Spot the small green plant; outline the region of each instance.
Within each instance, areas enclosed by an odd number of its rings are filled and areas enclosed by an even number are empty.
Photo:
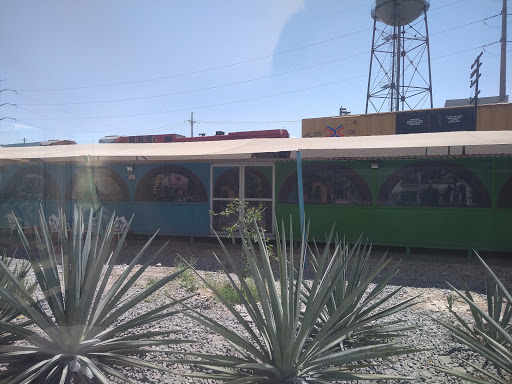
[[[219,213],[216,213],[210,210],[210,215],[219,215],[228,217],[234,215],[236,218],[233,225],[224,227],[223,229],[227,234],[228,238],[234,239],[237,234],[244,233],[246,237],[254,242],[258,242],[258,234],[264,232],[261,222],[265,208],[261,204],[256,207],[249,207],[248,202],[236,198],[232,202],[228,203],[224,210]],[[264,238],[268,254],[271,256],[273,255],[273,246],[268,238]]]
[[[178,281],[186,290],[190,292],[196,292],[199,288],[199,284],[194,272],[190,270],[184,262],[177,260],[175,263],[175,268],[179,270],[183,270],[183,273],[178,277]],[[195,259],[191,259],[187,262],[192,266],[195,265],[196,261]]]
[[[241,296],[240,298],[239,294],[240,290],[237,291],[233,285],[229,280],[224,280],[221,282],[216,282],[212,281],[208,282],[221,294],[216,298],[220,301],[220,297],[224,298],[227,301],[232,305],[237,304],[242,304]],[[257,289],[253,279],[251,278],[245,278],[245,283],[252,296],[259,302],[259,299]],[[240,284],[238,284],[238,288],[240,289]]]
[[[463,291],[456,289],[453,285],[449,284],[455,294],[467,303],[472,315],[472,323],[465,321],[452,307],[453,299],[448,299],[448,308],[456,320],[456,325],[433,319],[445,327],[456,340],[465,345],[486,359],[494,369],[493,372],[470,362],[460,362],[472,368],[473,373],[466,373],[439,367],[435,369],[470,382],[482,384],[486,383],[505,384],[512,384],[512,296],[499,279],[479,255],[475,252],[476,256],[486,271],[486,285],[487,309],[482,308],[477,305],[466,284]]]
[[[150,276],[146,281],[146,288],[148,288],[155,284],[158,280],[157,278]]]
[[[171,316],[176,312],[169,310],[185,300],[175,301],[128,319],[122,319],[126,313],[181,274],[184,270],[179,270],[157,282],[133,296],[126,298],[126,294],[140,276],[162,252],[166,245],[160,248],[138,269],[134,270],[156,235],[151,238],[117,280],[109,282],[114,267],[119,257],[129,225],[125,230],[114,252],[111,248],[114,232],[114,215],[110,221],[100,242],[98,230],[93,235],[89,232],[83,242],[82,237],[84,226],[81,210],[75,209],[71,237],[64,231],[60,237],[61,248],[54,249],[42,208],[40,212],[41,237],[36,230],[36,236],[39,252],[34,252],[22,231],[20,234],[39,288],[43,294],[47,305],[43,306],[36,302],[19,277],[11,271],[5,263],[0,261],[0,275],[4,275],[13,290],[0,285],[0,296],[7,305],[20,313],[32,324],[30,328],[16,323],[0,321],[0,330],[10,334],[18,340],[24,340],[23,344],[4,345],[0,350],[0,360],[8,369],[0,371],[0,384],[37,383],[109,383],[108,375],[126,382],[129,381],[116,367],[155,369],[165,371],[165,367],[139,358],[147,354],[161,350],[156,347],[186,342],[172,337],[174,330],[133,332],[138,328]],[[65,229],[66,221],[64,213],[60,211],[61,227]],[[89,228],[93,220],[92,211],[89,217]],[[101,210],[97,222],[101,224]],[[61,264],[62,272],[58,271]]]
[[[387,324],[383,331],[387,333],[389,342],[361,344],[352,348],[338,349],[339,345],[352,337],[357,330],[364,328],[369,330],[374,323],[413,304],[411,299],[384,309],[396,292],[386,293],[371,302],[361,299],[378,272],[373,271],[365,278],[359,280],[350,294],[337,304],[339,308],[325,321],[321,319],[336,287],[341,285],[349,264],[339,256],[327,260],[328,253],[323,254],[317,264],[325,266],[308,285],[308,294],[304,297],[304,267],[306,256],[309,252],[305,235],[301,246],[298,261],[295,265],[293,240],[289,242],[276,231],[276,254],[278,265],[278,281],[275,280],[263,234],[259,230],[257,234],[258,253],[248,232],[243,232],[242,244],[255,285],[259,301],[248,286],[236,262],[222,244],[226,259],[235,276],[231,276],[225,265],[225,274],[238,296],[246,316],[242,315],[218,289],[203,278],[204,283],[211,289],[244,330],[243,334],[232,327],[226,327],[203,313],[191,308],[184,314],[224,337],[238,352],[236,356],[228,354],[188,353],[189,358],[176,361],[204,369],[205,372],[193,373],[186,376],[224,382],[281,384],[286,383],[332,383],[347,380],[383,380],[404,378],[383,374],[370,374],[361,372],[364,368],[375,367],[374,359],[384,359],[417,351],[391,341],[404,332],[399,323]],[[353,262],[367,255],[353,251],[352,256]],[[348,306],[352,306],[350,310],[344,310]]]

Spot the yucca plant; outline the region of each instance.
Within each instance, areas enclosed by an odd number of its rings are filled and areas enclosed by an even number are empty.
[[[133,287],[138,278],[161,253],[166,244],[157,251],[138,269],[134,269],[156,235],[144,246],[118,279],[107,284],[120,253],[128,228],[123,234],[116,248],[112,251],[113,227],[113,215],[100,240],[99,229],[93,235],[89,232],[83,242],[82,237],[84,225],[81,211],[75,209],[71,239],[63,231],[60,241],[61,247],[54,249],[42,209],[40,213],[41,236],[36,232],[38,254],[31,248],[25,236],[19,231],[45,305],[36,301],[22,283],[4,263],[0,262],[0,270],[15,289],[11,291],[0,286],[0,296],[11,307],[18,311],[34,324],[29,327],[0,320],[0,329],[24,342],[0,347],[0,361],[7,364],[7,370],[0,372],[0,383],[57,383],[92,382],[109,383],[108,375],[124,381],[130,381],[115,367],[144,368],[166,370],[163,366],[148,362],[131,356],[152,353],[158,347],[183,342],[170,336],[174,330],[131,332],[140,327],[167,318],[175,313],[172,309],[178,302],[172,302],[130,319],[122,319],[126,313],[179,275],[183,270],[178,271],[160,280],[146,289],[127,297],[128,290]],[[65,228],[66,218],[61,211],[61,228]],[[89,229],[93,219],[91,210],[89,217]],[[101,211],[98,216],[98,227],[102,219]],[[62,264],[62,271],[57,267]]]
[[[319,281],[325,272],[326,264],[329,260],[337,259],[341,261],[340,272],[342,276],[337,281],[327,302],[318,319],[318,325],[319,329],[327,323],[332,316],[337,316],[341,319],[348,319],[339,323],[344,327],[349,329],[353,323],[358,325],[349,336],[334,348],[339,349],[361,345],[377,344],[389,341],[414,328],[413,326],[400,326],[398,321],[381,321],[392,315],[416,304],[416,297],[408,299],[391,306],[384,306],[390,299],[401,291],[403,287],[398,287],[388,292],[383,292],[398,271],[399,262],[394,265],[390,265],[392,260],[384,255],[371,269],[370,265],[371,245],[362,242],[362,236],[351,246],[339,239],[335,239],[333,248],[331,244],[333,230],[327,238],[324,249],[321,253],[316,244],[308,252],[310,262],[315,274],[315,281]],[[304,291],[305,300],[309,300],[311,288],[309,284],[304,284]],[[377,284],[370,286],[377,276],[382,276]],[[338,314],[339,310],[345,313]],[[360,287],[366,287],[365,291]]]
[[[28,280],[28,275],[30,271],[30,266],[28,262],[22,261],[16,263],[14,258],[7,258],[5,250],[0,259],[1,262],[8,267],[17,278],[20,283],[24,286],[27,291],[31,294],[33,293],[36,287],[35,283]],[[0,295],[0,321],[7,322],[7,323],[19,318],[22,314],[15,308],[11,307]],[[0,345],[5,344],[9,344],[16,340],[15,335],[10,334],[3,332],[0,328]],[[4,274],[0,274],[0,286],[12,293],[14,290],[13,284],[8,280]],[[26,325],[30,323],[22,320],[19,323]]]
[[[476,256],[483,266],[486,272],[486,286],[487,308],[482,308],[477,305],[467,286],[462,291],[449,284],[458,297],[465,301],[468,305],[472,316],[472,322],[465,321],[452,307],[450,299],[448,303],[448,308],[457,321],[456,325],[451,324],[434,319],[446,328],[455,339],[468,347],[481,356],[492,366],[493,370],[486,369],[468,361],[464,362],[473,369],[473,374],[437,367],[438,370],[473,383],[491,383],[508,384],[512,383],[512,296],[492,270],[475,251]]]
[[[347,262],[336,251],[333,258],[328,259],[326,252],[318,265],[324,266],[310,283],[305,297],[304,265],[308,248],[305,239],[301,244],[298,262],[294,261],[293,241],[287,242],[285,236],[280,237],[277,231],[275,252],[277,259],[279,276],[276,282],[272,269],[264,234],[258,230],[257,237],[258,252],[246,232],[242,237],[243,251],[247,259],[250,272],[256,286],[259,302],[246,284],[236,262],[223,246],[224,254],[236,277],[232,277],[225,266],[225,273],[237,294],[251,322],[247,321],[212,284],[203,279],[204,283],[211,289],[245,331],[243,335],[198,311],[190,310],[186,315],[222,336],[237,351],[236,355],[195,354],[189,353],[190,358],[179,360],[182,364],[191,364],[208,371],[189,375],[193,377],[235,383],[330,383],[342,380],[362,380],[399,379],[390,375],[364,373],[365,368],[375,367],[371,360],[406,354],[417,350],[393,343],[382,343],[374,345],[361,345],[353,348],[339,347],[359,329],[367,327],[380,317],[370,313],[362,314],[371,307],[384,317],[385,313],[378,309],[384,306],[391,296],[385,296],[376,303],[369,304],[359,296],[367,292],[374,273],[357,285],[344,301],[337,303],[338,309],[327,318],[323,318],[325,310],[335,291],[346,275]],[[354,252],[353,260],[363,255]]]

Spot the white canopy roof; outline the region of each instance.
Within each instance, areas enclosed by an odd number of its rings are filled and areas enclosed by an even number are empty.
[[[512,155],[512,131],[466,131],[460,132],[426,133],[419,134],[326,138],[284,138],[232,140],[201,142],[130,144],[87,144],[35,147],[11,147],[0,148],[0,159],[43,159],[47,161],[71,160],[86,156],[94,160],[160,160],[201,161],[210,160],[249,159],[265,153],[291,152],[290,157],[294,159],[297,150],[302,150],[302,159],[325,158],[375,158],[420,157],[458,155]]]

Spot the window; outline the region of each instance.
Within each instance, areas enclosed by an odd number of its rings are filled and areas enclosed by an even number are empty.
[[[365,181],[353,170],[339,163],[329,163],[324,162],[305,165],[302,170],[303,174],[303,186],[304,200],[305,204],[324,204],[337,205],[346,204],[351,205],[372,204],[371,192]],[[298,204],[298,190],[297,173],[295,172],[286,181],[282,187],[279,196],[279,203],[285,203]]]
[[[136,201],[171,202],[185,203],[204,202],[208,201],[205,187],[198,177],[190,170],[179,166],[178,166],[166,166],[159,167],[147,173],[138,185],[135,196]]]
[[[42,168],[32,167],[28,167],[19,170],[10,178],[5,193],[5,198],[9,199],[26,200],[60,200],[61,196],[55,180],[51,174],[47,173],[46,174]]]
[[[263,211],[261,225],[269,234],[273,233],[273,166],[265,165],[246,165],[228,166],[214,165],[212,169],[213,195],[211,209],[216,213],[222,212],[228,204],[232,203],[235,198],[247,203],[248,207],[256,207],[263,206]],[[221,231],[226,227],[233,225],[237,219],[236,215],[231,215],[227,217],[222,215],[214,215],[212,218],[212,227],[217,231]]]
[[[454,207],[490,207],[490,201],[488,193],[485,187],[472,172],[461,166],[455,164],[442,162],[419,162],[403,168],[388,178],[379,192],[378,201],[380,205],[407,206]]]
[[[126,201],[130,200],[129,192],[126,184],[116,172],[109,168],[103,167],[94,167],[89,170],[84,169],[80,169],[73,178],[71,193],[71,200],[92,201],[95,197],[101,201]]]

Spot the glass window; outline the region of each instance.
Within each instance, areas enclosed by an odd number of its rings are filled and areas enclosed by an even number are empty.
[[[159,167],[149,172],[143,177],[136,190],[135,199],[137,201],[172,202],[184,203],[201,202],[207,202],[207,195],[204,186],[198,177],[191,171],[183,167],[177,166],[166,166]]]
[[[227,216],[217,214],[224,210],[228,204],[233,201],[217,200],[213,200],[212,205],[213,212],[218,213],[212,216],[212,225],[215,231],[220,232],[226,228],[231,226],[235,224],[237,220],[237,216],[233,214]]]
[[[365,181],[353,170],[340,164],[334,163],[316,163],[303,166],[303,180],[304,202],[307,204],[348,204],[352,205],[371,204],[371,192]],[[298,198],[297,173],[295,172],[284,184],[280,191],[279,200],[280,203],[289,203],[298,204]]]
[[[60,200],[60,193],[55,180],[51,174],[47,173],[45,176],[43,168],[29,167],[18,171],[10,178],[10,179],[6,189],[5,196],[8,199],[31,200]]]
[[[272,175],[272,167],[266,166],[262,166],[258,167],[254,166],[245,166],[245,198],[272,198],[272,191],[271,187]]]
[[[445,163],[431,163],[421,162],[405,167],[389,177],[380,190],[378,198],[379,204],[386,205],[409,206],[469,207],[476,206],[490,206],[489,196],[485,187],[469,170],[455,164]]]
[[[230,199],[239,198],[239,167],[213,167],[213,175],[215,182],[213,190],[213,197],[215,198]]]
[[[256,208],[261,205],[263,209],[262,218],[259,224],[264,229],[266,233],[272,232],[272,223],[273,219],[272,202],[270,201],[260,201],[256,202],[250,201],[252,202],[248,202],[248,208]]]
[[[97,198],[101,201],[126,201],[130,199],[128,189],[125,183],[116,172],[108,168],[91,168],[90,173],[85,169],[79,170],[73,179],[71,197],[73,200],[92,201],[93,197]]]

